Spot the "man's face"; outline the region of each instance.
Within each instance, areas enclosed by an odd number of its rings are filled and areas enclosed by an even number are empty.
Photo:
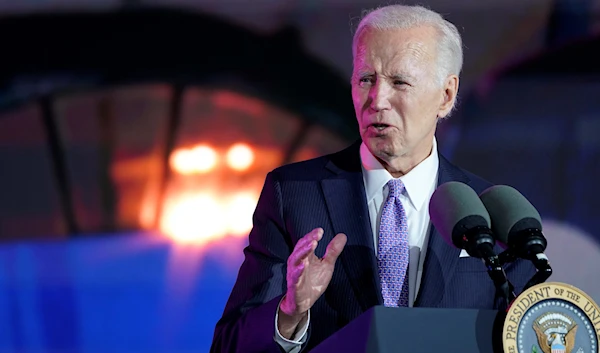
[[[452,86],[458,87],[458,78],[455,76],[440,83],[437,62],[437,36],[434,28],[427,26],[408,29],[377,31],[369,29],[362,34],[358,41],[352,79],[352,96],[361,136],[363,141],[372,153],[386,164],[394,165],[394,160],[412,161],[412,168],[430,154],[438,117],[448,115],[456,92],[452,92]]]

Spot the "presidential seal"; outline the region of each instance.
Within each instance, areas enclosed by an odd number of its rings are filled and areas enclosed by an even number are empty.
[[[577,288],[567,284],[552,282],[539,284],[528,289],[518,296],[509,309],[503,328],[503,345],[505,353],[600,353],[598,344],[600,340],[600,308],[591,298]]]

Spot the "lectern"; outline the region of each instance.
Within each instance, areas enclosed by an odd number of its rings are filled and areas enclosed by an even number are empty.
[[[460,353],[502,353],[502,344],[501,340],[502,328],[506,315],[503,311],[466,309],[410,308],[389,308],[381,306],[375,306],[358,317],[312,350],[311,353],[352,352],[361,353],[432,353],[437,352]]]

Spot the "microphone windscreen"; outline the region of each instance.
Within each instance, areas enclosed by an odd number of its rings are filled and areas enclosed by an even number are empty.
[[[473,228],[480,226],[490,227],[490,216],[477,194],[472,188],[465,184],[460,182],[453,181],[442,184],[438,187],[433,194],[430,200],[429,207],[430,218],[432,223],[448,244],[462,248],[462,236],[467,231]]]
[[[510,186],[502,185],[497,185],[484,190],[480,195],[481,200],[487,209],[492,220],[492,229],[498,240],[506,244],[510,244],[512,236],[524,230],[533,228],[542,230],[542,224],[540,215],[533,205],[518,191]]]

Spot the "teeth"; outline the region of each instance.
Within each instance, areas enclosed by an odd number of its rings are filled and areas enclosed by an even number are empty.
[[[381,130],[385,129],[388,125],[384,124],[373,124],[373,128],[374,127],[379,130]]]

